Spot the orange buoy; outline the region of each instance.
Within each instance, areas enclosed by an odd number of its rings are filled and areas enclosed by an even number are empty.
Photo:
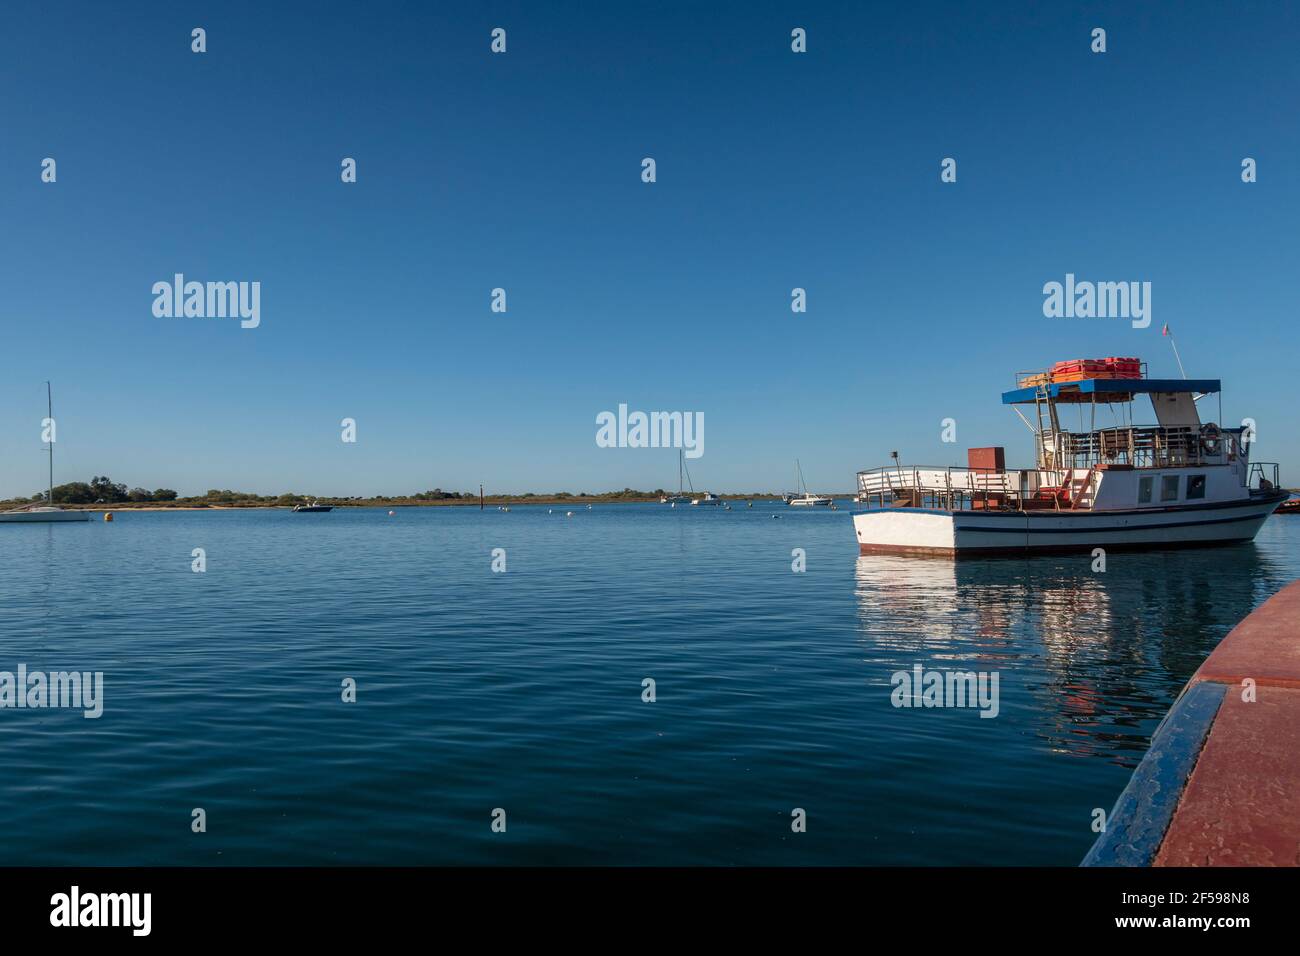
[[[114,520],[113,513],[111,512],[104,512],[104,522],[110,522]]]

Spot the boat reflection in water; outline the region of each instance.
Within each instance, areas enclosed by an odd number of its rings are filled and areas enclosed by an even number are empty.
[[[1131,768],[1141,759],[1156,721],[1163,717],[1182,686],[1221,638],[1263,599],[1287,581],[1286,572],[1251,543],[1229,548],[1110,555],[1105,572],[1093,572],[1093,557],[942,560],[867,554],[856,559],[855,586],[861,634],[876,683],[889,685],[890,674],[922,664],[927,670],[999,673],[1000,720],[1012,722],[1052,750],[1082,756],[1098,756]]]

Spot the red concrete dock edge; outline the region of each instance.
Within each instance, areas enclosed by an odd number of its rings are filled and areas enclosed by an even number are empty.
[[[1278,592],[1230,632],[1196,672],[1154,734],[1150,748],[1115,805],[1106,829],[1083,860],[1083,866],[1300,866],[1300,580]]]
[[[1213,682],[1225,685],[1225,695],[1153,863],[1157,866],[1300,866],[1300,580],[1285,587],[1240,623],[1210,655],[1189,683]]]

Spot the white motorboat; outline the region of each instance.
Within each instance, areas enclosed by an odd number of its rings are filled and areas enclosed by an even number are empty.
[[[787,506],[820,507],[829,506],[833,503],[830,497],[809,494],[802,472],[800,463],[796,459],[797,477],[798,484],[802,493],[786,495],[785,499]]]

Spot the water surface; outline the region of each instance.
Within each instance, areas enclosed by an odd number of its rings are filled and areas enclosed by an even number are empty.
[[[0,669],[103,671],[104,716],[87,721],[78,710],[1,710],[0,864],[1076,864],[1091,843],[1092,808],[1110,808],[1179,687],[1242,616],[1300,572],[1300,519],[1271,518],[1253,545],[1110,556],[1106,573],[1093,573],[1090,556],[960,561],[857,556],[848,514],[762,503],[730,510],[646,505],[494,508],[345,509],[326,514],[255,511],[121,513],[112,524],[0,526]],[[976,710],[893,708],[890,675],[915,665],[999,673],[1000,715],[982,720]],[[807,810],[807,833],[791,833],[791,809]],[[207,810],[207,833],[190,832],[193,808]],[[490,831],[492,809],[506,809],[507,832]],[[342,680],[357,681],[357,703],[341,701]],[[492,549],[506,549],[506,573],[492,572]],[[192,572],[193,548],[206,550],[207,572]],[[806,573],[791,572],[794,548],[806,551]],[[644,678],[655,680],[656,702],[642,702]]]

